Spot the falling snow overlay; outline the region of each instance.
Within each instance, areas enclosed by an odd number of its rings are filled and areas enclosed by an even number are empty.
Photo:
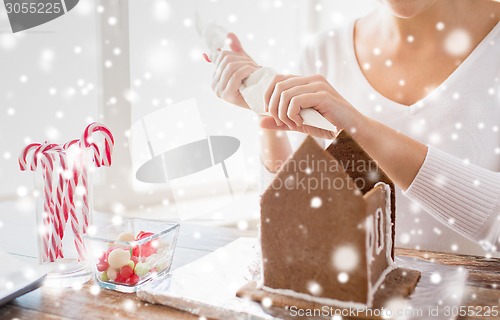
[[[221,226],[243,236],[257,237],[261,225],[270,225],[290,218],[287,211],[279,217],[260,219],[260,194],[274,176],[263,167],[260,143],[265,134],[259,127],[260,117],[218,98],[211,88],[215,69],[202,58],[207,51],[197,32],[197,14],[206,22],[215,22],[238,35],[245,49],[259,66],[271,67],[279,73],[288,75],[320,73],[356,108],[365,115],[429,146],[426,165],[407,193],[397,187],[396,247],[442,251],[457,255],[467,254],[481,256],[479,263],[490,263],[499,255],[500,234],[487,233],[487,226],[500,223],[499,192],[495,187],[500,169],[500,26],[478,44],[474,33],[446,19],[435,19],[427,29],[440,37],[439,55],[453,60],[457,68],[452,74],[418,89],[411,72],[401,72],[401,61],[384,43],[374,43],[364,50],[365,60],[355,46],[351,21],[366,14],[379,5],[376,1],[360,0],[354,6],[351,1],[255,0],[190,0],[110,1],[79,0],[72,12],[25,32],[12,33],[5,6],[0,5],[0,183],[0,256],[4,262],[3,250],[23,257],[36,256],[36,236],[47,231],[34,225],[36,202],[43,197],[43,189],[33,188],[33,174],[19,172],[18,156],[23,147],[34,142],[62,143],[81,136],[81,128],[97,120],[113,127],[119,152],[113,160],[114,174],[91,170],[96,189],[94,211],[104,220],[88,226],[87,235],[97,235],[99,223],[118,227],[131,216],[162,220],[171,219],[196,226],[186,230],[182,240],[205,250],[216,237],[198,226]],[[278,299],[267,297],[256,303],[236,298],[234,293],[257,274],[261,267],[259,246],[253,243],[230,243],[198,261],[195,254],[189,257],[193,263],[174,270],[193,284],[180,289],[221,307],[236,306],[257,312],[279,306]],[[436,266],[432,255],[422,253],[423,262],[397,258],[403,266],[415,265],[422,271],[421,291],[411,300],[392,299],[383,306],[388,310],[415,310],[415,300],[434,305],[458,305],[463,294],[467,302],[480,302],[481,292],[462,292],[466,275],[465,268],[452,269],[442,265]],[[200,141],[211,149],[213,137],[230,137],[238,140],[238,147],[223,166],[210,149],[210,166],[178,179],[167,179],[163,163],[146,178],[136,175],[140,167],[172,150]],[[333,283],[350,287],[356,282],[355,271],[366,258],[366,252],[348,241],[326,251],[325,270],[334,270]],[[17,274],[15,278],[0,274],[0,291],[14,289],[19,282],[36,280],[38,269],[10,262],[4,264]],[[125,314],[133,317],[153,309],[162,310],[130,295],[114,301],[115,318]],[[65,293],[94,300],[108,297],[110,293],[96,283],[71,282]],[[319,219],[333,199],[313,192],[303,197],[309,219]],[[419,65],[410,53],[418,53],[427,41],[417,30],[410,30],[399,39],[411,50],[405,58]],[[329,287],[309,277],[302,285],[309,296],[321,297]],[[288,226],[307,240],[315,233],[305,221]],[[394,96],[379,88],[373,78],[374,73],[389,77]],[[278,132],[277,138],[289,138],[293,150],[304,140],[303,134]],[[192,152],[181,161],[188,172],[198,152]],[[90,189],[78,185],[74,193],[80,199]],[[209,285],[227,294],[227,300],[218,299]],[[43,289],[33,295],[60,294],[61,290]],[[277,203],[287,197],[281,190],[271,194]],[[283,182],[290,188],[298,183],[292,175]],[[379,181],[379,172],[369,172],[368,180]],[[422,92],[418,99],[408,99],[408,93]],[[161,176],[162,183],[150,183],[145,180]],[[438,206],[436,198],[446,199],[447,207]],[[52,308],[64,310],[64,301],[59,301]],[[71,172],[60,172],[63,179],[71,179]],[[74,205],[81,209],[86,201],[78,199]],[[287,264],[297,258],[287,252]],[[4,306],[8,313],[20,304]],[[433,149],[448,154],[434,157]],[[354,196],[362,198],[364,193],[355,189]],[[309,166],[304,171],[309,176],[315,173]],[[196,252],[183,246],[179,252]],[[112,269],[106,277],[117,279]],[[329,319],[341,320],[346,318],[335,315]],[[485,285],[498,290],[497,283]],[[198,286],[202,282],[207,284],[202,291]],[[352,233],[364,229],[359,224]],[[250,275],[249,265],[256,270]],[[481,232],[482,239],[473,238]],[[329,141],[319,141],[325,147]],[[200,320],[211,318],[199,315]]]

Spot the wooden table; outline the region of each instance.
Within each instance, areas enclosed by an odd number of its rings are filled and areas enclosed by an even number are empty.
[[[134,294],[126,294],[102,289],[97,295],[92,294],[97,288],[93,280],[77,290],[71,288],[63,289],[58,289],[43,287],[23,296],[0,308],[0,319],[115,319],[200,319],[195,316],[162,306],[147,304],[137,299]],[[397,249],[396,254],[403,256],[411,256],[449,265],[465,267],[469,272],[467,290],[464,297],[463,306],[500,306],[500,259],[487,259],[483,258],[404,249]],[[232,241],[243,234],[233,229],[186,225],[182,225],[173,267],[175,268],[195,260]],[[466,317],[458,319],[495,319],[480,317]]]

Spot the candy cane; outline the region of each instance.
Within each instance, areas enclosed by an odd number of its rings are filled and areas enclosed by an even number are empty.
[[[40,162],[42,167],[44,204],[43,208],[44,212],[43,221],[45,228],[42,240],[43,254],[43,261],[54,261],[58,258],[63,256],[62,241],[66,224],[69,218],[73,230],[75,247],[80,261],[85,259],[85,251],[82,236],[86,232],[89,225],[90,208],[89,203],[89,184],[86,160],[84,151],[89,148],[92,152],[92,161],[96,167],[105,166],[110,166],[114,143],[114,139],[109,129],[100,123],[93,123],[87,126],[79,140],[73,140],[62,146],[46,143],[42,144],[33,143],[24,148],[18,160],[21,171],[29,170],[36,171]],[[66,149],[77,143],[81,151],[75,162],[70,178],[66,180],[63,175],[68,169]],[[76,212],[75,199],[75,191],[80,183],[84,191],[82,197],[82,212],[80,221]],[[104,150],[100,149],[93,139],[93,133],[100,133],[104,139]],[[56,162],[61,169],[58,173],[58,179],[54,180],[53,174]],[[57,182],[54,196],[53,180]]]
[[[64,192],[64,184],[56,186],[56,197],[54,197],[53,182],[63,183],[63,181],[58,179],[56,181],[53,176],[57,158],[59,158],[61,166],[65,166],[65,155],[62,148],[55,144],[50,144],[44,143],[38,151],[42,155],[42,164],[44,179],[44,187],[45,201],[48,205],[50,214],[48,222],[51,230],[50,238],[49,257],[53,250],[55,254],[55,259],[50,261],[54,261],[58,258],[63,258],[62,240],[64,235],[64,228],[65,224],[64,215],[64,211],[62,203],[62,199]]]
[[[52,262],[56,260],[59,255],[58,253],[59,249],[58,250],[59,245],[56,241],[58,229],[56,225],[55,210],[52,199],[52,174],[53,170],[52,163],[50,160],[43,158],[42,161],[42,169],[44,185],[43,191],[44,195],[44,212],[43,219],[45,228],[44,233],[45,240],[46,244],[47,258]]]
[[[99,123],[95,122],[88,125],[85,129],[80,140],[80,145],[82,149],[91,148],[93,152],[93,162],[97,167],[104,166],[111,166],[111,160],[114,144],[114,138],[110,130],[105,126]],[[82,214],[84,222],[84,234],[89,224],[89,210],[90,212],[88,197],[88,177],[86,162],[83,161],[81,169],[81,180],[83,187],[87,192],[84,193],[82,201]],[[101,133],[104,138],[104,149],[102,153],[94,142],[91,136],[95,133]]]
[[[112,155],[114,144],[114,138],[112,134],[108,128],[100,123],[94,122],[87,126],[81,138],[81,146],[85,148],[94,148],[94,157],[96,167],[105,166],[111,166]],[[92,140],[92,134],[98,132],[102,134],[104,138],[104,151],[102,155]]]
[[[56,192],[56,218],[58,230],[58,234],[61,241],[60,244],[59,257],[63,258],[64,256],[62,248],[62,239],[64,238],[65,228],[68,218],[68,208],[65,200],[67,196],[66,185],[64,175],[67,171],[68,168],[67,165],[66,153],[62,150],[58,150],[58,154],[60,169],[58,173],[58,178]]]
[[[38,165],[39,157],[42,165],[42,173],[44,184],[43,190],[44,198],[44,203],[43,208],[44,212],[43,219],[44,229],[42,245],[43,249],[42,255],[44,261],[55,261],[62,253],[62,238],[60,233],[61,227],[57,219],[53,201],[52,175],[54,167],[54,159],[53,153],[57,153],[62,150],[58,145],[45,143],[43,144],[30,144],[24,149],[19,158],[19,163],[21,170],[25,170],[29,167],[31,171],[35,171]]]
[[[18,159],[20,170],[24,171],[28,170],[35,171],[37,167],[38,163],[38,151],[41,145],[42,144],[37,143],[33,143],[25,147],[21,153]],[[48,216],[48,211],[49,211],[46,207],[46,201],[44,201],[43,211],[44,209],[43,217],[44,229],[42,245],[42,260],[45,261],[49,260],[49,256],[48,253],[50,237],[48,234],[48,231],[46,227],[46,216]]]
[[[31,152],[35,152],[41,145],[40,143],[32,143],[25,147],[22,152],[18,159],[19,167],[20,165],[20,170],[24,171],[28,170],[28,167],[31,171],[35,171],[37,166],[37,158],[34,154],[30,159],[31,160],[28,164],[28,158]]]
[[[79,260],[82,261],[85,259],[85,248],[82,236],[84,232],[83,229],[84,229],[78,218],[76,214],[76,209],[74,201],[75,190],[78,185],[79,181],[80,169],[80,161],[81,155],[75,161],[73,166],[72,175],[70,179],[68,179],[66,187],[67,189],[65,200],[65,205],[68,209],[69,213],[70,221],[74,236],[74,242],[76,250],[77,251]],[[73,140],[63,145],[65,146],[62,147],[66,150],[73,145],[78,143],[80,140]]]

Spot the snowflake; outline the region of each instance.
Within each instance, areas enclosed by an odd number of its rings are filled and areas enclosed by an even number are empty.
[[[401,243],[404,244],[408,244],[410,242],[411,236],[407,233],[402,233],[399,238]]]
[[[234,14],[230,14],[228,17],[228,21],[231,23],[233,23],[237,22],[238,19],[236,15]]]
[[[338,247],[333,254],[332,261],[335,268],[340,271],[352,271],[358,266],[359,262],[359,254],[355,247],[348,245],[343,245],[345,246]]]
[[[95,296],[99,295],[100,291],[100,286],[96,284],[95,284],[90,287],[90,293]]]
[[[117,24],[117,18],[112,16],[108,18],[108,24],[111,26],[113,26]]]
[[[311,199],[310,204],[311,208],[318,208],[322,206],[322,200],[321,198],[316,196]]]
[[[471,46],[471,40],[470,36],[467,31],[461,29],[457,29],[450,32],[446,38],[444,44],[447,52],[452,55],[458,56],[463,55],[468,52]]]
[[[153,14],[155,19],[159,21],[164,21],[168,19],[170,15],[171,11],[171,9],[169,3],[165,1],[161,1],[157,0],[154,4]]]
[[[71,286],[74,291],[80,291],[82,289],[83,285],[82,283],[78,282],[74,281],[76,282],[73,282]],[[62,264],[61,266],[63,266]]]
[[[446,25],[442,22],[438,22],[436,25],[436,29],[439,31],[440,31],[444,30],[445,26]]]
[[[307,284],[307,289],[312,295],[317,296],[322,295],[320,294],[324,291],[323,290],[320,284],[315,281],[309,281]]]
[[[19,186],[18,188],[17,186],[16,192],[19,198],[20,197],[24,197],[28,195],[28,188],[24,186]]]
[[[248,222],[246,220],[242,220],[237,223],[237,225],[238,229],[242,231],[247,230],[249,226]]]
[[[411,307],[410,303],[406,300],[402,298],[394,298],[388,301],[387,301],[385,305],[382,309],[382,319],[392,319],[405,320],[410,318],[407,316],[412,314]]]
[[[136,305],[133,300],[129,299],[126,299],[123,303],[123,307],[125,311],[130,312],[134,312],[136,308]]]
[[[349,279],[349,275],[347,274],[348,273],[342,272],[338,274],[337,280],[341,283],[347,283]]]
[[[54,127],[47,127],[45,131],[45,134],[49,141],[59,140],[57,139],[59,139],[61,135],[58,129]]]
[[[262,306],[265,308],[270,308],[273,304],[273,303],[272,299],[268,297],[264,297],[261,302]]]

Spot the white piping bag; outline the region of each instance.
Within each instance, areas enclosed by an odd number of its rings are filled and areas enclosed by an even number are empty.
[[[260,115],[270,115],[265,109],[264,94],[270,83],[277,72],[270,68],[264,67],[253,72],[248,78],[244,80],[242,85],[239,90],[242,96],[249,106],[251,110]],[[226,47],[228,31],[223,27],[214,23],[203,25],[199,16],[196,14],[196,27],[208,50],[209,57],[211,61],[216,61],[220,53],[220,49]],[[337,132],[337,127],[327,120],[318,112],[312,108],[302,109],[299,113],[303,120],[303,124],[334,132]]]

